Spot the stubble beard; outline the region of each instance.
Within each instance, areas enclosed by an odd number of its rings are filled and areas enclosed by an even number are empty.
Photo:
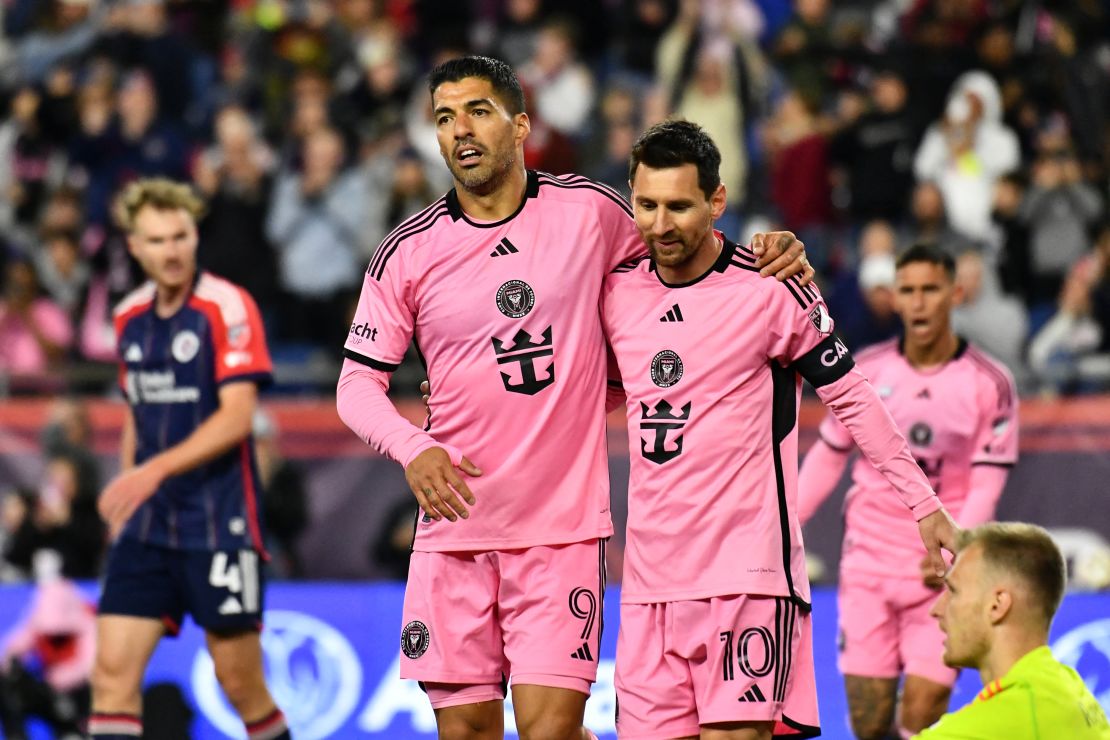
[[[465,169],[454,162],[450,168],[455,179],[467,192],[479,196],[486,196],[496,191],[505,181],[515,165],[517,159],[511,154],[493,164],[487,169],[482,166],[471,169]]]

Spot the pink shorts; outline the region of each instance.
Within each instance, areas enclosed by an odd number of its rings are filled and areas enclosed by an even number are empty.
[[[622,605],[615,680],[617,695],[617,732],[621,740],[697,736],[701,725],[737,721],[775,721],[775,736],[812,737],[820,734],[809,615],[787,598],[737,595],[690,601]]]
[[[959,672],[943,663],[943,634],[929,612],[939,593],[928,588],[919,579],[891,578],[858,573],[842,573],[838,593],[839,629],[839,669],[842,674],[878,678],[896,678],[903,674],[918,676],[942,685],[953,686]]]
[[[436,708],[504,698],[506,681],[572,689],[588,694],[596,677],[602,625],[605,543],[601,539],[565,545],[532,547],[520,550],[475,552],[414,552],[411,558],[403,611],[400,677],[419,680],[425,684]]]

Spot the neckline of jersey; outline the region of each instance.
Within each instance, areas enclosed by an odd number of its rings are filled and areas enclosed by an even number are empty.
[[[969,344],[965,338],[957,334],[958,345],[955,352],[950,358],[928,370],[920,368],[911,364],[905,353],[905,339],[904,335],[898,339],[896,344],[897,352],[910,367],[917,373],[923,375],[934,375],[942,371],[951,363],[962,358],[968,348]]]
[[[660,283],[668,289],[678,289],[690,287],[702,281],[715,272],[724,272],[731,263],[731,259],[737,248],[737,244],[729,240],[720,232],[714,229],[715,236],[721,240],[722,248],[720,253],[714,263],[701,275],[689,281],[680,283],[670,283],[663,279],[656,268],[654,260],[649,260],[649,271],[653,272]]]
[[[492,228],[500,226],[512,220],[522,212],[529,199],[536,197],[539,191],[538,174],[533,170],[528,169],[526,173],[526,185],[524,195],[515,211],[508,216],[497,221],[489,222],[476,221],[467,216],[458,199],[456,188],[452,188],[447,194],[446,199],[449,214],[453,221],[464,220],[468,225],[478,228]]]
[[[180,306],[171,314],[167,316],[162,316],[158,313],[157,306],[157,285],[155,288],[155,294],[151,303],[150,311],[156,321],[165,322],[170,322],[182,313],[190,303],[191,299],[195,293],[197,287],[204,271],[197,268],[192,283],[184,300]]]

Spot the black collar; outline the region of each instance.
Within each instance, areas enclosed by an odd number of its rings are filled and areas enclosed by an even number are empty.
[[[957,348],[953,356],[945,363],[953,361],[963,356],[969,346],[967,340],[961,336],[957,335],[958,343]],[[905,339],[904,335],[897,341],[897,348],[900,355],[905,356]]]
[[[505,218],[495,222],[486,223],[474,221],[467,217],[459,202],[456,189],[449,191],[446,196],[446,202],[449,214],[453,221],[463,220],[470,225],[479,228],[493,228],[504,224],[516,217],[523,209],[530,198],[537,197],[539,192],[539,180],[536,172],[532,170],[526,170],[526,185],[524,197],[515,211]]]
[[[649,270],[654,271],[660,283],[666,287],[673,289],[685,288],[699,283],[711,274],[715,272],[723,273],[729,266],[737,248],[737,244],[730,241],[719,231],[714,230],[714,235],[722,240],[722,249],[716,260],[705,273],[689,281],[681,283],[669,283],[660,276],[653,260],[649,265]]]

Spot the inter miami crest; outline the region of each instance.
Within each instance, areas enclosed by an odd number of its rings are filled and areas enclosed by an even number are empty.
[[[931,445],[933,437],[933,433],[930,427],[925,422],[918,422],[912,426],[909,433],[910,441],[915,445],[923,447]]]
[[[419,621],[411,621],[403,628],[401,636],[401,649],[405,656],[411,659],[416,659],[422,656],[428,649],[430,642],[429,630],[425,624]]]
[[[535,295],[533,289],[523,281],[513,279],[501,285],[496,294],[496,303],[498,308],[505,316],[516,319],[527,315],[535,305]]]
[[[655,355],[651,363],[650,371],[652,380],[657,386],[665,388],[675,385],[682,378],[684,366],[681,359],[673,350],[663,350]]]

